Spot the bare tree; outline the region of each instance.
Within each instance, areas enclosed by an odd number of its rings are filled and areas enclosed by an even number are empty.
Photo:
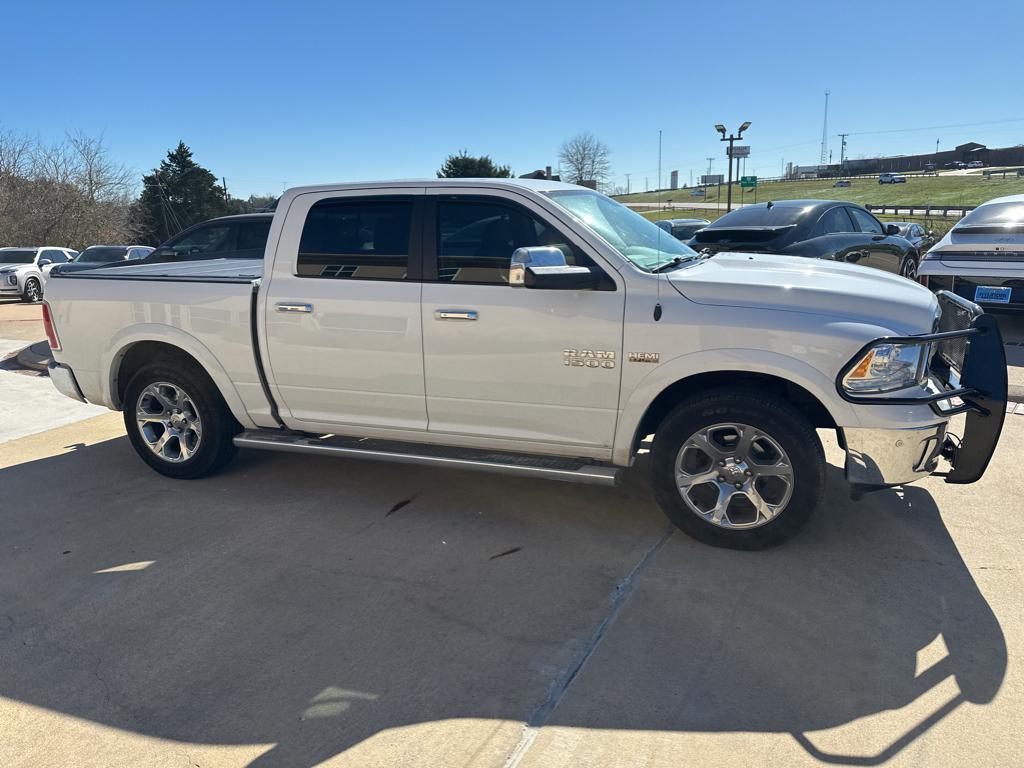
[[[126,240],[131,232],[130,222],[133,187],[131,171],[109,159],[102,140],[74,133],[60,143],[48,144],[10,133],[0,134],[0,245],[55,245],[79,248],[98,243],[112,243]]]
[[[563,178],[571,183],[580,184],[595,182],[598,187],[603,187],[611,175],[611,169],[609,160],[610,150],[605,144],[588,132],[576,135],[561,145],[558,156],[562,167]]]

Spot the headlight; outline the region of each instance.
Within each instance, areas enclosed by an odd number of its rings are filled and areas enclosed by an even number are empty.
[[[6,282],[10,285],[17,285],[18,279],[16,274],[11,273],[6,275]]]
[[[924,385],[927,379],[927,368],[931,347],[930,343],[915,343],[907,344],[899,343],[879,342],[848,367],[848,371],[842,379],[843,388],[850,394],[877,394],[895,391],[915,385]]]

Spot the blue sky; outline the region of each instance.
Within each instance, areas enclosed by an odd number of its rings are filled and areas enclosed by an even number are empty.
[[[519,174],[556,162],[561,141],[587,130],[609,144],[614,175],[621,185],[629,172],[633,190],[658,179],[658,129],[663,131],[663,174],[678,168],[683,183],[706,169],[712,155],[715,172],[724,171],[724,151],[712,127],[719,121],[731,127],[750,119],[748,174],[778,175],[783,160],[816,163],[820,148],[824,92],[830,89],[829,142],[838,161],[840,132],[850,132],[848,156],[929,151],[974,139],[995,147],[1024,142],[1024,113],[1018,45],[1000,43],[1001,31],[1024,30],[1024,2],[966,3],[943,0],[776,2],[515,2],[181,2],[10,3],[3,12],[8,58],[0,93],[0,128],[56,140],[68,130],[103,136],[112,156],[141,173],[153,167],[180,138],[193,148],[197,160],[227,180],[232,195],[280,191],[283,184],[432,176],[450,151],[487,153]]]

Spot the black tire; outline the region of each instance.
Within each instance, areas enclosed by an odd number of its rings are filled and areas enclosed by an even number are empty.
[[[25,287],[22,297],[22,302],[33,303],[42,299],[43,291],[40,283],[35,277],[31,277],[26,280]]]
[[[747,389],[728,389],[695,396],[684,401],[668,414],[656,430],[652,450],[652,486],[656,498],[670,520],[691,537],[713,546],[745,550],[757,550],[777,545],[794,535],[806,522],[821,501],[825,480],[825,460],[823,448],[814,428],[804,415],[783,398]],[[676,483],[676,462],[685,443],[700,431],[711,426],[730,422],[751,426],[777,444],[788,457],[792,475],[789,497],[775,517],[753,528],[725,528],[713,523],[689,507]],[[732,501],[726,503],[726,510],[732,509]],[[755,522],[762,519],[754,512]]]
[[[900,269],[900,275],[910,280],[917,281],[917,272],[919,261],[918,257],[913,253],[908,253],[901,264]]]
[[[124,421],[129,439],[139,456],[154,470],[169,477],[180,479],[197,479],[213,473],[233,458],[237,451],[232,439],[242,428],[232,415],[217,388],[207,374],[191,361],[186,359],[174,359],[151,363],[141,368],[131,379],[126,388],[123,411]],[[180,388],[201,425],[201,432],[191,456],[174,461],[163,458],[150,447],[136,418],[141,396],[150,386],[165,383]]]

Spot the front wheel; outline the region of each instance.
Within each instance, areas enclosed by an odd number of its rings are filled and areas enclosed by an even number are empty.
[[[824,451],[813,427],[803,414],[782,398],[761,394],[752,390],[724,390],[688,399],[672,410],[656,431],[652,451],[653,491],[670,521],[693,538],[713,546],[750,550],[761,549],[781,543],[803,526],[819,503],[824,489],[825,471]]]
[[[34,303],[40,301],[42,297],[42,289],[39,282],[36,278],[32,277],[26,280],[24,291],[22,297],[23,302]]]
[[[157,472],[177,479],[193,479],[208,475],[227,463],[237,452],[232,438],[241,430],[214,384],[204,372],[188,360],[147,364],[133,376],[126,389],[124,404],[124,420],[129,439],[139,456]]]

